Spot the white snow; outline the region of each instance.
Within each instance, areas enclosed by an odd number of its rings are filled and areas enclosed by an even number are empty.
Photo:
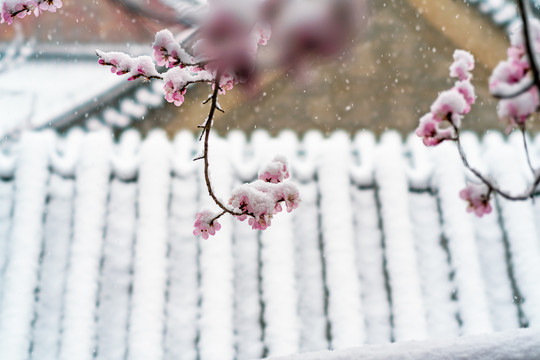
[[[410,193],[409,202],[419,273],[421,281],[426,317],[428,337],[432,339],[443,338],[452,338],[459,335],[459,325],[456,318],[457,310],[457,302],[451,299],[455,285],[450,276],[451,271],[447,254],[441,243],[442,232],[436,195],[431,195],[430,176],[424,179],[416,175],[415,185],[424,185],[424,189],[420,187],[421,193]],[[415,174],[431,174],[431,165],[429,157],[429,149],[423,145],[421,139],[416,136],[412,135],[408,139],[407,144],[410,152]]]
[[[75,130],[70,132],[66,139],[56,139],[56,148],[51,152],[50,161],[52,174],[50,178],[49,189],[49,197],[47,204],[45,222],[43,251],[39,287],[39,295],[36,306],[36,320],[33,331],[33,344],[32,359],[55,360],[59,350],[62,313],[64,305],[65,288],[69,253],[72,235],[72,229],[74,206],[75,182],[74,178],[75,160],[79,158],[78,142],[81,138],[81,133]]]
[[[392,329],[390,321],[391,312],[386,289],[383,262],[382,235],[374,188],[375,137],[371,133],[363,132],[354,137],[354,148],[357,152],[359,165],[352,168],[351,175],[353,182],[351,191],[353,202],[355,229],[355,247],[357,254],[357,266],[363,289],[362,299],[365,311],[366,333],[366,343],[386,343],[391,341]],[[367,187],[361,190],[360,187]]]
[[[126,359],[162,359],[257,359],[263,356],[374,344],[351,350],[295,355],[301,359],[361,356],[428,358],[460,357],[495,358],[511,348],[522,358],[540,347],[536,329],[471,338],[467,335],[511,330],[519,326],[518,306],[514,302],[513,285],[525,300],[519,306],[531,327],[538,327],[540,300],[537,283],[540,276],[539,206],[530,202],[494,202],[493,213],[480,219],[464,212],[467,204],[457,197],[467,175],[453,146],[426,149],[417,137],[410,137],[405,148],[396,133],[386,133],[378,143],[368,131],[357,134],[353,143],[347,134],[337,133],[325,140],[319,132],[308,133],[301,142],[290,130],[273,139],[264,131],[255,132],[250,140],[238,132],[225,139],[211,136],[211,175],[217,196],[227,201],[234,185],[255,179],[259,166],[280,152],[287,157],[293,182],[298,181],[304,203],[292,213],[277,213],[269,230],[260,233],[227,216],[220,218],[223,228],[207,241],[192,236],[195,214],[205,206],[217,210],[208,197],[202,176],[201,162],[191,161],[200,154],[200,144],[191,132],[182,132],[171,143],[162,132],[152,133],[142,143],[136,130],[125,132],[114,146],[110,131],[87,134],[76,128],[66,138],[45,133],[24,134],[22,139],[3,144],[2,151],[10,163],[0,181],[0,273],[5,272],[0,284],[0,359]],[[476,137],[463,133],[463,142],[472,164],[484,171],[496,166],[505,170],[491,172],[504,187],[524,188],[531,177],[525,162],[517,157],[522,150],[520,134],[512,135],[507,145],[499,134],[488,135],[481,146]],[[533,163],[538,163],[539,141],[530,145]],[[432,338],[424,342],[406,343],[406,337]],[[399,345],[383,344],[400,339]]]
[[[199,312],[198,305],[199,296],[198,283],[198,244],[200,240],[193,236],[193,225],[196,212],[200,210],[198,204],[200,175],[195,170],[195,166],[192,158],[195,148],[195,142],[194,135],[190,132],[182,132],[175,137],[173,145],[173,177],[171,181],[171,195],[169,208],[168,241],[169,249],[167,275],[168,279],[165,329],[165,360],[174,360],[178,359],[193,360],[197,359],[196,341],[198,332],[197,321]]]
[[[102,254],[109,187],[110,166],[109,157],[112,147],[111,137],[109,131],[102,131],[89,134],[83,138],[80,155],[75,170],[75,191],[73,231],[65,293],[65,301],[62,324],[60,352],[58,358],[64,360],[76,358],[82,360],[94,358],[96,329],[95,318],[99,283],[100,261]]]
[[[125,164],[138,164],[136,151],[139,145],[138,132],[125,132],[122,136],[118,144],[111,155],[112,159],[120,158],[124,161],[113,161],[111,167],[114,177],[111,182],[107,212],[105,239],[100,280],[99,303],[97,314],[97,360],[117,360],[124,359],[127,349],[128,319],[130,311],[130,287],[132,283],[132,275],[133,247],[136,225],[136,202],[137,184],[133,181],[134,177],[118,176],[127,174],[134,175],[136,171],[126,171]],[[122,163],[124,167],[121,171],[115,164]]]
[[[272,226],[260,234],[261,248],[261,277],[262,299],[264,306],[263,314],[264,324],[264,342],[270,356],[293,354],[299,351],[300,339],[300,321],[297,311],[298,298],[296,286],[294,256],[295,240],[294,235],[293,218],[281,212],[275,216],[272,222]],[[278,151],[286,154],[292,152],[283,149],[279,141],[269,142],[267,138],[266,141],[257,141],[255,145],[260,157],[266,159],[270,158]]]
[[[489,311],[482,276],[476,243],[472,215],[465,212],[466,204],[458,195],[460,190],[465,188],[464,170],[456,148],[451,144],[441,144],[431,152],[433,162],[435,166],[433,184],[438,191],[442,215],[443,233],[447,240],[451,259],[451,267],[455,274],[455,279],[457,293],[459,314],[463,323],[461,330],[462,334],[471,334],[488,333],[492,331],[492,326],[489,315]]]
[[[516,316],[517,309],[507,267],[504,240],[504,234],[499,223],[499,210],[497,206],[493,206],[493,210],[491,214],[484,215],[482,218],[474,217],[473,220],[476,236],[479,258],[481,266],[492,323],[495,331],[500,331],[515,328],[519,326],[519,322]],[[476,135],[464,132],[462,140],[465,149],[471,162],[475,164],[475,167],[486,173],[487,165],[482,156],[482,152]],[[493,205],[497,204],[493,201]]]
[[[138,207],[136,235],[133,268],[133,290],[129,323],[128,354],[129,359],[137,360],[150,359],[159,359],[163,357],[163,341],[165,313],[165,295],[167,275],[167,242],[168,208],[170,189],[170,167],[171,147],[164,132],[156,130],[151,132],[143,143],[140,150],[140,164],[138,176]]]
[[[359,359],[380,360],[422,360],[426,359],[435,360],[468,360],[472,359],[479,360],[527,360],[540,358],[540,332],[536,329],[521,329],[491,334],[459,337],[454,339],[434,340],[427,342],[414,341],[400,342],[388,345],[371,345],[333,352],[327,351],[276,358],[271,360],[355,360]]]
[[[0,74],[0,91],[2,95],[0,99],[0,107],[4,113],[0,125],[0,136],[4,136],[18,130],[29,129],[45,126],[74,108],[92,102],[94,98],[117,86],[125,86],[125,80],[113,75],[106,69],[97,65],[97,62],[64,62],[42,61],[26,61],[23,66],[12,68],[8,71]]]
[[[232,218],[224,217],[219,220],[223,228],[208,240],[198,239],[199,246],[200,282],[200,297],[199,339],[198,344],[200,360],[232,360],[234,356],[234,325],[233,321],[234,295],[234,286],[233,279],[234,275],[232,241]],[[212,134],[210,152],[211,175],[212,179],[220,179],[213,181],[214,190],[219,198],[230,195],[232,184],[232,169],[227,155],[226,144],[223,140]],[[199,209],[215,207],[207,192],[204,182],[200,182],[199,187],[201,195]],[[202,162],[199,160],[197,172],[202,173]]]
[[[321,160],[318,174],[319,182],[321,217],[321,226],[324,258],[325,262],[326,286],[328,293],[328,315],[330,323],[331,339],[331,347],[337,349],[346,348],[365,341],[364,313],[361,298],[362,291],[356,267],[356,255],[354,247],[354,230],[352,220],[353,213],[351,197],[349,192],[350,186],[349,170],[351,162],[350,139],[346,133],[336,133],[321,145]]]
[[[261,300],[259,288],[259,232],[255,231],[245,222],[234,221],[233,252],[235,260],[234,267],[234,302],[235,306],[234,319],[234,326],[236,337],[236,356],[238,360],[244,360],[261,358],[264,352],[263,337],[263,330],[260,323],[262,311]],[[245,134],[237,130],[228,134],[227,140],[230,146],[231,162],[237,179],[233,185],[235,187],[240,185],[241,181],[248,181],[256,177],[259,163],[259,153],[255,154],[247,147],[252,144],[246,142]]]
[[[30,338],[31,324],[34,318],[34,290],[38,284],[39,260],[42,246],[43,232],[43,218],[49,173],[47,169],[50,146],[50,134],[41,133],[28,133],[23,136],[20,141],[14,184],[15,188],[14,201],[15,202],[10,235],[10,251],[4,274],[3,295],[0,304],[0,359],[24,360],[28,359],[28,350],[30,346]]]
[[[516,283],[521,295],[525,300],[521,305],[530,326],[535,327],[540,327],[540,288],[536,285],[540,276],[540,246],[537,240],[537,230],[534,223],[533,207],[531,201],[511,202],[505,199],[498,199],[503,217],[503,226],[508,238],[511,263]],[[519,175],[520,168],[517,160],[517,154],[511,146],[500,143],[496,137],[489,142],[486,141],[486,158],[491,172],[498,181],[501,187],[508,189],[509,188],[516,192],[527,187],[527,183],[523,177]]]
[[[376,151],[375,177],[378,187],[378,194],[384,236],[386,262],[391,290],[394,338],[398,341],[414,339],[419,340],[427,338],[427,328],[423,303],[421,287],[409,209],[408,187],[400,137],[398,133],[385,133]]]

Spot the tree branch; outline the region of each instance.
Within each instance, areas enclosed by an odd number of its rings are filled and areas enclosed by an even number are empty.
[[[531,72],[533,76],[533,83],[540,91],[540,75],[532,43],[531,42],[530,26],[529,21],[527,14],[525,0],[517,0],[519,10],[521,19],[523,23],[524,41],[527,55],[529,59],[530,66]]]
[[[204,136],[204,146],[203,150],[204,168],[204,173],[206,185],[209,195],[213,200],[223,211],[222,213],[212,220],[212,222],[223,215],[224,213],[228,213],[234,216],[240,216],[245,214],[241,212],[237,212],[223,204],[216,196],[213,190],[209,174],[209,137],[215,112],[218,106],[217,103],[220,86],[219,85],[222,73],[218,70],[214,81],[215,87],[211,99],[210,111],[203,128],[201,136]]]

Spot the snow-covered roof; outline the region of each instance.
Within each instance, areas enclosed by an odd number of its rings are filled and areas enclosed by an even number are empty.
[[[455,148],[449,145],[426,150],[413,135],[403,144],[399,135],[389,131],[377,141],[370,132],[360,132],[352,138],[340,131],[325,139],[317,132],[308,133],[301,141],[290,131],[273,138],[259,130],[248,142],[241,132],[211,139],[211,172],[218,195],[226,198],[233,186],[256,177],[258,166],[278,152],[287,155],[304,204],[291,214],[278,214],[265,232],[252,231],[247,224],[224,217],[218,234],[206,242],[192,235],[195,212],[211,204],[202,181],[200,162],[192,162],[200,147],[191,133],[181,132],[170,142],[162,131],[153,131],[142,142],[137,131],[126,131],[116,144],[108,131],[85,133],[74,128],[65,139],[48,132],[24,133],[20,140],[3,147],[0,162],[0,358],[13,360],[34,359],[123,359],[127,351],[128,359],[250,359],[372,344],[377,346],[302,357],[297,359],[356,359],[353,354],[373,354],[373,359],[407,354],[407,359],[442,358],[455,352],[456,358],[497,359],[515,348],[514,358],[540,358],[540,201],[510,202],[498,198],[492,214],[479,219],[465,212],[466,204],[457,197],[467,178]],[[474,135],[464,135],[464,143],[472,163],[495,176],[503,187],[521,188],[528,178],[527,165],[519,155],[520,137],[511,137],[507,144],[499,134],[490,133],[480,143]],[[540,137],[531,143],[532,162],[540,162]],[[396,347],[390,342],[406,342]]]
[[[124,128],[136,120],[141,120],[150,108],[160,105],[164,101],[160,84],[146,84],[138,82],[127,82],[124,77],[115,76],[106,68],[98,65],[94,51],[100,47],[116,47],[108,44],[66,47],[35,45],[30,46],[15,44],[4,52],[4,58],[0,64],[0,105],[3,115],[0,125],[0,138],[18,136],[22,131],[50,127],[65,128],[75,123],[82,124],[92,129],[108,126]],[[127,51],[139,56],[143,49],[138,45],[131,45]],[[147,45],[143,51],[148,51]]]
[[[489,17],[495,25],[504,28],[509,33],[515,30],[516,26],[521,23],[515,0],[465,0],[466,3],[476,6],[479,11]],[[536,15],[540,14],[540,0],[529,0],[530,7]]]

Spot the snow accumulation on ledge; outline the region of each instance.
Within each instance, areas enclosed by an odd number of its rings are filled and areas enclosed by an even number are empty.
[[[517,359],[540,358],[540,201],[510,202],[498,199],[493,212],[480,220],[468,214],[458,193],[470,176],[463,168],[456,150],[449,143],[427,150],[415,135],[403,140],[396,132],[387,132],[378,140],[368,131],[352,136],[339,131],[326,138],[317,132],[308,133],[301,140],[291,131],[272,138],[264,131],[255,132],[249,140],[239,131],[211,139],[211,172],[219,196],[227,196],[235,185],[256,178],[258,167],[279,152],[289,158],[293,181],[298,182],[304,204],[294,213],[279,216],[266,232],[251,231],[246,224],[223,219],[221,232],[206,242],[191,235],[195,213],[209,204],[200,163],[191,161],[201,150],[192,132],[180,132],[171,142],[162,131],[151,132],[144,141],[135,130],[126,131],[116,143],[108,130],[87,133],[75,128],[64,138],[50,132],[24,133],[19,140],[0,144],[0,359],[20,360],[77,359],[177,359],[226,360],[292,356],[286,359],[464,359]],[[472,133],[462,138],[472,164],[495,176],[503,186],[518,188],[527,183],[529,174],[518,136],[505,140],[493,132],[480,141]],[[531,142],[532,163],[540,164],[540,137]]]

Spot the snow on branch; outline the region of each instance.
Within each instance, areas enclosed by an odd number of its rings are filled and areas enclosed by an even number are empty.
[[[468,203],[467,210],[480,217],[493,211],[490,202],[491,195],[497,194],[507,200],[523,201],[533,198],[540,183],[540,169],[533,166],[528,149],[526,131],[527,122],[540,110],[539,92],[540,88],[540,74],[537,55],[540,49],[540,20],[528,16],[525,0],[517,0],[517,4],[523,24],[511,36],[511,45],[507,52],[508,58],[497,65],[489,79],[489,89],[493,96],[500,100],[497,109],[498,118],[507,123],[507,134],[517,127],[522,133],[524,150],[527,162],[534,179],[525,190],[515,195],[501,188],[497,182],[470,165],[461,142],[460,131],[462,120],[474,103],[476,97],[474,87],[471,82],[472,76],[471,72],[474,68],[474,57],[464,50],[455,50],[454,61],[450,66],[450,76],[459,79],[450,90],[441,92],[431,107],[430,112],[421,117],[416,133],[423,141],[426,146],[435,146],[445,141],[454,141],[464,166],[476,177],[479,182],[470,184],[459,193],[460,198]]]
[[[23,18],[27,15],[33,14],[37,17],[42,14],[43,11],[55,12],[62,7],[62,0],[4,0],[2,6],[0,24],[5,22],[10,26],[15,18]]]
[[[205,103],[211,104],[208,115],[200,128],[204,154],[194,160],[204,160],[204,175],[208,193],[220,211],[204,210],[197,214],[193,233],[206,239],[222,228],[217,219],[226,214],[232,215],[241,221],[247,219],[252,228],[263,230],[270,226],[273,216],[282,211],[284,204],[288,212],[298,207],[301,201],[297,185],[287,180],[290,176],[287,161],[283,156],[277,156],[260,172],[257,180],[240,186],[232,192],[229,202],[224,204],[214,193],[209,173],[209,137],[216,111],[222,111],[217,99],[238,84],[253,84],[257,67],[257,54],[259,47],[268,44],[273,31],[277,31],[279,44],[275,64],[287,68],[301,68],[300,64],[310,58],[317,59],[343,55],[343,51],[352,43],[360,24],[365,23],[365,1],[345,0],[312,3],[301,0],[286,2],[278,0],[268,0],[257,2],[242,0],[210,1],[206,18],[196,33],[193,45],[189,49],[182,43],[178,43],[171,32],[165,29],[156,34],[153,46],[153,59],[147,56],[134,58],[124,53],[96,51],[101,65],[110,66],[112,72],[118,75],[128,75],[128,81],[140,78],[144,81],[162,80],[165,99],[176,106],[180,106],[190,85],[197,83],[205,83],[211,86],[212,91]]]

